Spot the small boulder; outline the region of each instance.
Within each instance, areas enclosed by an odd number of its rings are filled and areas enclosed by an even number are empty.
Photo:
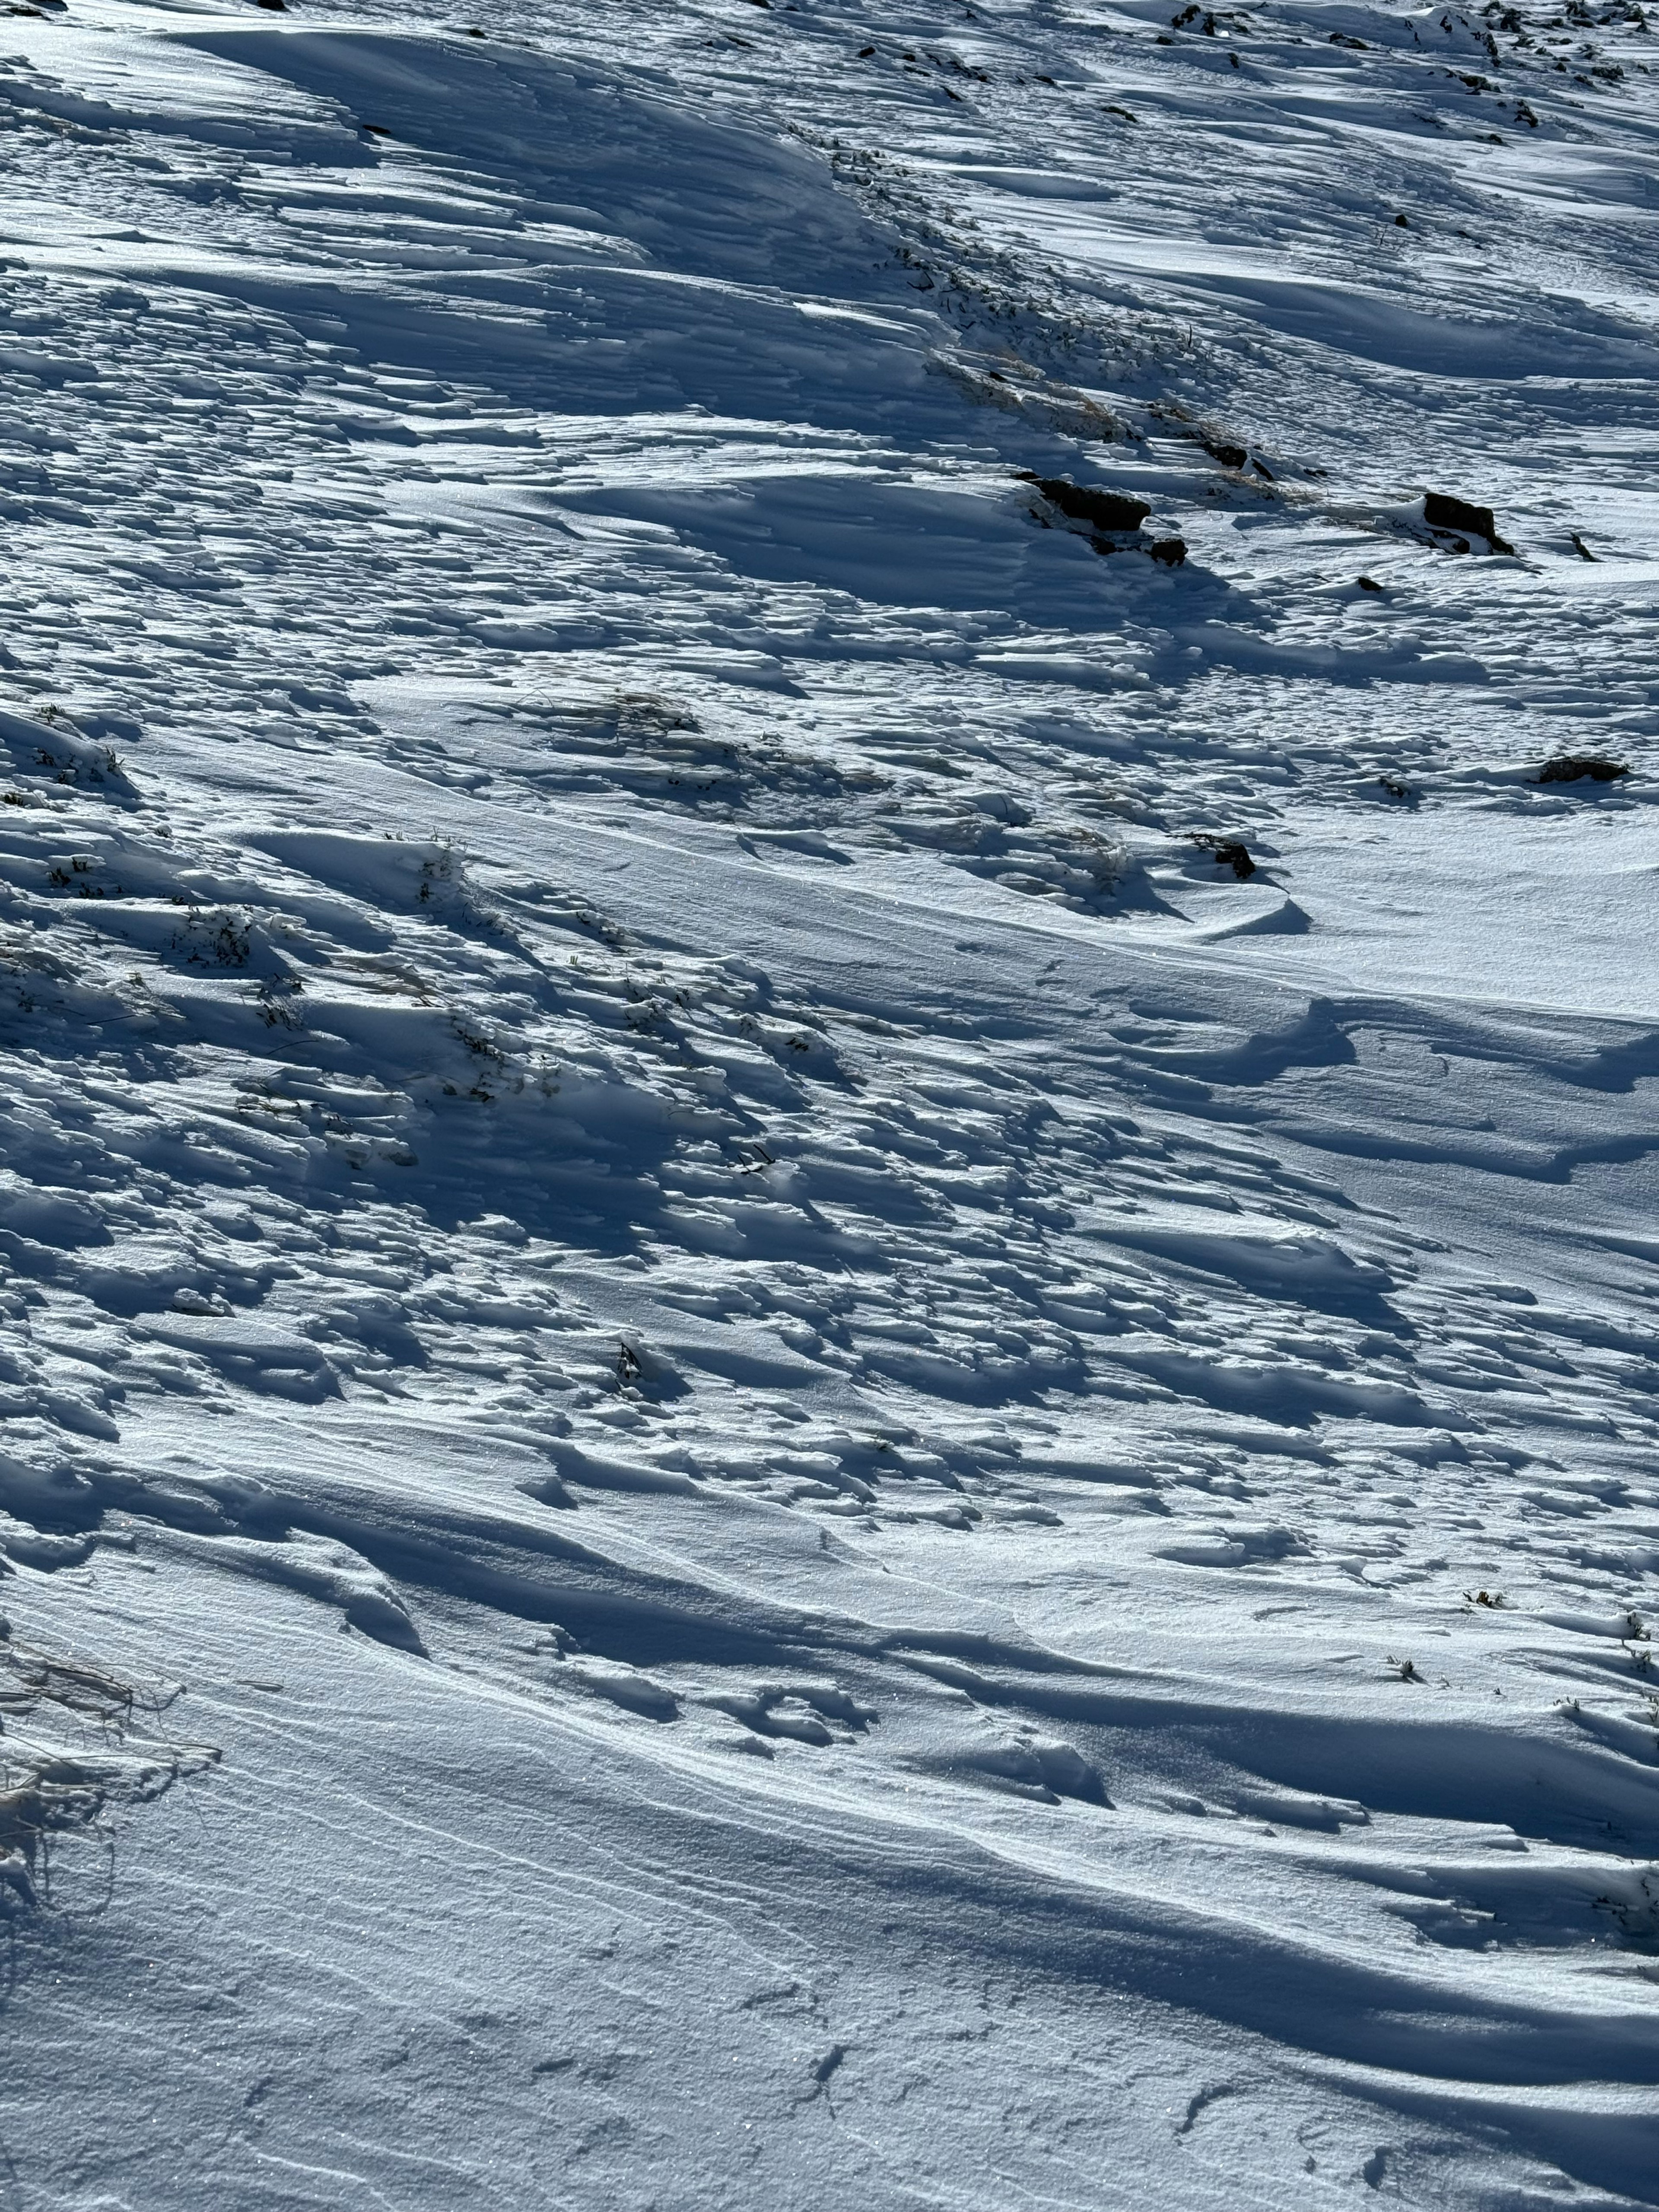
[[[1183,565],[1187,556],[1187,548],[1184,541],[1177,537],[1154,541],[1147,549],[1152,560],[1172,568]]]
[[[1425,497],[1424,519],[1429,529],[1483,537],[1493,552],[1512,556],[1514,549],[1497,533],[1493,511],[1441,493],[1428,491]]]
[[[1126,533],[1137,531],[1151,511],[1150,503],[1133,496],[1091,487],[1079,487],[1068,478],[1035,478],[1036,488],[1048,501],[1069,519],[1087,524],[1095,529],[1109,533]]]
[[[1231,443],[1207,441],[1204,441],[1204,450],[1223,467],[1237,470],[1243,469],[1249,459],[1248,451],[1244,447]]]

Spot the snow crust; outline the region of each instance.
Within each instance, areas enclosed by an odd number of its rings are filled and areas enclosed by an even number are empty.
[[[489,0],[465,23],[417,1],[39,0],[0,22],[0,1912],[9,1928],[0,2146],[8,2206],[196,2208],[951,2208],[1626,2207],[1659,2203],[1659,1573],[1656,368],[1655,32],[1627,3],[1462,9],[1294,0],[1212,13],[1166,0]],[[1100,533],[1040,489],[1061,480],[1145,503],[1144,527]]]

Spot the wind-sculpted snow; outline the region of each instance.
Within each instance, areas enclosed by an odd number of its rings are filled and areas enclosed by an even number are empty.
[[[1659,1675],[1655,1174],[1653,33],[1638,7],[1188,6],[494,0],[470,23],[375,1],[40,0],[0,37],[0,1909],[10,1942],[0,2167],[19,2207],[941,2207],[1634,2206],[1659,2203]]]

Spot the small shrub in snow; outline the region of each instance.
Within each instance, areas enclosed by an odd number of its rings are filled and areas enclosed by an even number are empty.
[[[1601,782],[1611,782],[1628,776],[1632,772],[1626,764],[1595,756],[1559,756],[1546,763],[1540,769],[1536,781],[1541,786],[1588,780]]]

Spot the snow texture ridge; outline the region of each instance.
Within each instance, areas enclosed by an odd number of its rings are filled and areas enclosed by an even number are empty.
[[[19,0],[0,33],[0,1910],[8,1937],[0,2195],[22,2212],[536,2206],[1260,2211],[1383,2200],[1469,2212],[1659,2204],[1659,1284],[1656,859],[1656,39],[1642,7],[1069,0],[489,0],[465,23],[408,0]]]

